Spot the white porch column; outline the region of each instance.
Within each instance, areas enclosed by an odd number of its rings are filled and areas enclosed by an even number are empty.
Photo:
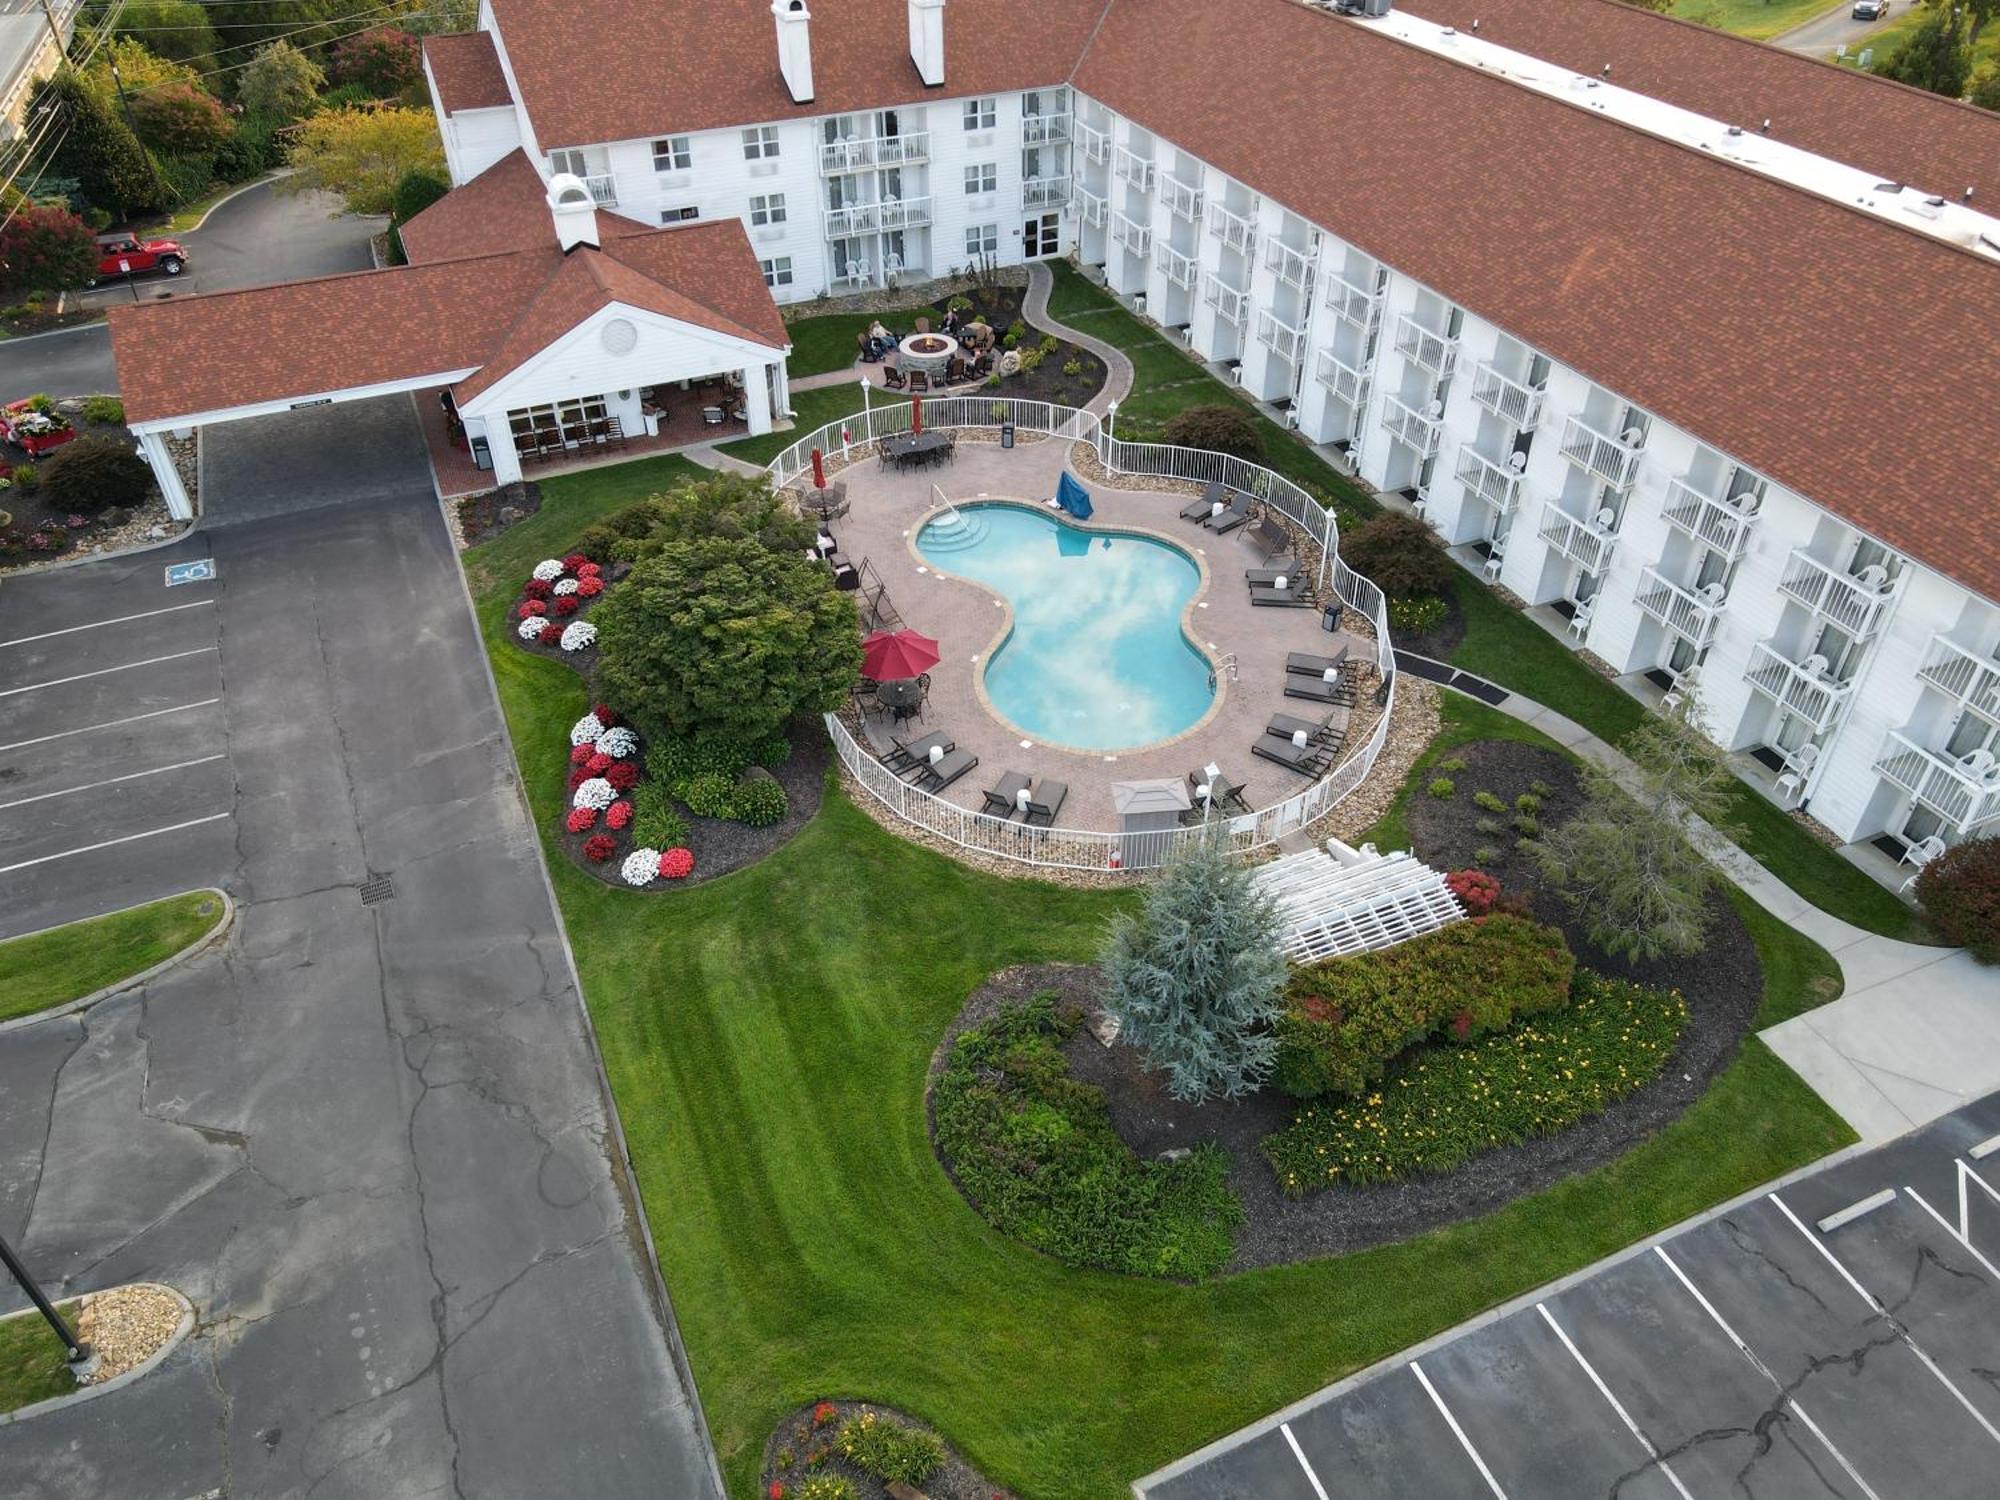
[[[168,506],[170,517],[179,520],[192,519],[196,511],[174,464],[163,434],[157,430],[139,434],[139,455],[148,462]]]
[[[469,436],[474,430],[474,422],[478,423],[487,440],[493,466],[492,477],[496,488],[519,481],[523,477],[519,454],[505,412],[497,415],[484,418],[464,418]]]
[[[749,433],[753,435],[769,434],[773,425],[770,383],[766,373],[769,366],[761,365],[746,366],[742,374],[742,384],[746,402]]]
[[[781,356],[774,364],[768,367],[772,390],[773,408],[776,415],[787,417],[792,416],[793,410],[789,397],[788,358]]]

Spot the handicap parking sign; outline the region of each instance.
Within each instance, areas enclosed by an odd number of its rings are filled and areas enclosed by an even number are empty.
[[[212,558],[167,564],[165,570],[165,585],[170,587],[179,585],[213,580],[217,575],[216,563]]]

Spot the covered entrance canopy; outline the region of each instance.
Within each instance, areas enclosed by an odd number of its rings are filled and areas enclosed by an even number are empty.
[[[206,425],[405,392],[446,389],[455,412],[455,436],[497,485],[520,477],[523,461],[649,432],[670,399],[716,404],[760,434],[788,407],[786,331],[739,220],[656,229],[598,211],[579,181],[560,175],[547,185],[518,151],[412,220],[403,233],[413,264],[386,270],[116,308],[108,315],[127,419],[176,517],[193,512],[164,440]]]

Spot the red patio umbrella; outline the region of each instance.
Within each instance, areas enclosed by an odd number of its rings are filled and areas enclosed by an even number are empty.
[[[876,681],[892,681],[917,677],[941,660],[937,641],[908,628],[896,631],[875,631],[863,640],[863,673]]]
[[[912,395],[912,434],[920,434],[922,430],[922,404],[920,396]]]

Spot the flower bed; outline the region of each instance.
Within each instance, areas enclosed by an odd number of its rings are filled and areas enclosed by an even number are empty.
[[[890,1483],[911,1487],[931,1500],[1011,1500],[1010,1495],[972,1469],[929,1427],[892,1410],[870,1403],[824,1400],[799,1409],[780,1422],[767,1443],[758,1492],[766,1500],[888,1500]]]

